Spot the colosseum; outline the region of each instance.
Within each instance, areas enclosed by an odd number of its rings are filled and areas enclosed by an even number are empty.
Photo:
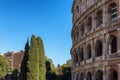
[[[72,64],[71,73],[72,71],[72,80],[120,80],[120,0],[74,0],[73,3],[72,9],[73,19],[72,17],[73,26],[71,35],[72,37],[72,46],[71,50]]]

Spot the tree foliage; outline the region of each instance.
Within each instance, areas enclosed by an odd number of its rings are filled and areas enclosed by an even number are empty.
[[[71,60],[68,60],[66,64],[60,65],[58,64],[57,68],[55,68],[55,67],[52,60],[47,58],[48,57],[45,57],[44,45],[42,39],[39,37],[36,38],[35,35],[32,35],[30,43],[30,47],[29,45],[29,41],[28,40],[25,46],[25,51],[21,65],[20,78],[18,79],[23,80],[71,80]],[[17,80],[17,75],[14,75],[15,79]]]
[[[44,49],[44,45],[41,38],[39,37],[36,38],[35,35],[32,35],[30,43],[30,48],[29,46],[29,42],[28,40],[25,46],[25,51],[23,59],[21,65],[20,78],[18,79],[23,80],[46,80],[46,76],[45,78],[46,73],[46,69],[45,64],[46,64],[45,59]]]
[[[28,67],[27,80],[39,80],[39,60],[38,47],[36,39],[37,38],[33,35],[32,35],[30,44],[30,48],[28,53],[29,59],[27,63],[28,64],[27,67]]]
[[[56,70],[52,60],[47,58],[46,56],[46,80],[56,80],[56,76],[55,72]]]
[[[21,69],[20,74],[20,80],[27,80],[27,75],[28,69],[27,65],[28,57],[29,43],[29,40],[27,40],[27,42],[25,46],[25,50],[24,54],[21,65],[21,67],[20,71]]]
[[[16,69],[12,71],[11,79],[14,80],[18,80],[19,76],[18,78],[19,73],[20,72]],[[9,80],[9,78],[7,79]]]
[[[68,60],[67,63],[62,65],[58,64],[56,72],[58,79],[56,80],[71,80],[71,60]]]
[[[44,47],[42,39],[39,37],[36,38],[36,39],[38,47],[39,61],[39,80],[46,80],[46,76],[45,78],[46,73],[45,62],[45,60]]]
[[[4,77],[9,71],[10,65],[9,67],[8,59],[5,57],[1,55],[0,56],[0,78]]]
[[[58,63],[56,70],[57,68],[56,73],[58,77],[59,75],[59,77],[63,74],[62,71],[62,66],[59,64]]]

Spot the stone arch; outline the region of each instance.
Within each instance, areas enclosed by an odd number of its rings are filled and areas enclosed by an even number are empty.
[[[95,74],[95,80],[103,80],[103,72],[100,70],[98,70]]]
[[[102,10],[98,10],[96,14],[96,26],[99,27],[103,22],[103,14]]]
[[[75,31],[75,41],[79,40],[78,39],[78,30],[76,26]]]
[[[88,17],[87,22],[87,31],[90,32],[92,28],[92,17],[90,17],[92,16]]]
[[[92,73],[91,72],[87,72],[86,79],[87,80],[92,80]]]
[[[76,80],[79,80],[79,74],[77,72],[76,76]]]
[[[117,37],[113,35],[111,35],[109,39],[111,39],[109,41],[111,42],[109,43],[111,48],[111,53],[116,53],[117,51]]]
[[[79,14],[79,6],[76,6],[76,10]]]
[[[80,34],[79,29],[79,25],[77,28],[77,37],[79,41],[79,37],[80,36],[79,32]]]
[[[91,45],[89,43],[87,46],[87,59],[90,59],[91,57]]]
[[[109,80],[118,80],[118,74],[116,70],[114,69],[110,69],[109,74]]]
[[[84,51],[83,46],[80,50],[80,61],[83,61],[84,59]]]
[[[75,60],[76,66],[78,63],[78,55],[79,54],[75,53]]]
[[[80,73],[80,80],[84,80],[84,73]]]
[[[78,62],[80,66],[81,58],[80,47],[79,49],[78,47]]]
[[[95,46],[95,54],[96,52],[95,56],[97,57],[102,56],[102,41],[101,40],[97,40]]]
[[[82,36],[83,36],[85,32],[84,23],[84,21],[80,27],[81,35]]]
[[[109,11],[108,9],[110,17],[110,20],[113,20],[117,18],[118,14],[118,12],[117,8],[118,10],[117,3],[113,2],[108,6]]]
[[[73,61],[75,65],[76,66],[78,62],[78,53],[77,55],[76,50],[74,50],[73,59]]]

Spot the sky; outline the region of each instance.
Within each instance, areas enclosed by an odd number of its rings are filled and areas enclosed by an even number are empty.
[[[47,57],[52,59],[56,67],[58,63],[59,64],[64,64],[64,63],[71,58],[70,53],[70,51],[72,43],[71,38],[72,20],[72,15],[71,10],[72,4],[72,0],[0,0],[0,53],[5,53],[9,51],[17,52],[21,50],[24,50],[24,47],[28,37],[29,39],[33,33],[35,35],[41,37],[44,43],[45,50],[45,54]]]

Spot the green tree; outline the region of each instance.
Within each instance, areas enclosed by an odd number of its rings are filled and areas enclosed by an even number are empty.
[[[21,67],[20,71],[21,69],[20,74],[20,80],[27,80],[27,74],[28,70],[27,65],[28,57],[29,45],[29,40],[27,40],[27,42],[25,46],[25,50],[24,54],[21,65]]]
[[[63,76],[62,70],[62,66],[59,64],[58,63],[56,70],[56,74],[58,78],[58,80],[61,80],[62,74]]]
[[[39,80],[39,74],[40,76],[39,71],[39,58],[38,47],[37,43],[36,38],[33,34],[31,38],[30,47],[28,53],[29,59],[27,63],[28,64],[27,67],[28,67],[27,80]]]
[[[67,63],[66,63],[61,66],[60,65],[59,63],[57,67],[56,73],[58,80],[71,80],[71,60],[68,60]]]
[[[45,77],[46,73],[45,62],[45,58],[44,47],[42,39],[39,37],[36,38],[36,39],[38,47],[39,59],[39,80],[46,80],[46,75]]]
[[[56,72],[55,67],[52,60],[47,58],[46,56],[46,79],[49,80],[56,80],[56,77],[55,70]]]
[[[9,71],[10,66],[9,65],[8,59],[5,57],[1,55],[0,56],[0,78],[4,77]]]
[[[12,75],[11,76],[12,80],[18,80],[18,76],[19,72],[16,68],[13,72],[12,70]]]
[[[68,60],[67,63],[62,65],[62,74],[63,72],[62,76],[62,80],[71,80],[71,60]]]

